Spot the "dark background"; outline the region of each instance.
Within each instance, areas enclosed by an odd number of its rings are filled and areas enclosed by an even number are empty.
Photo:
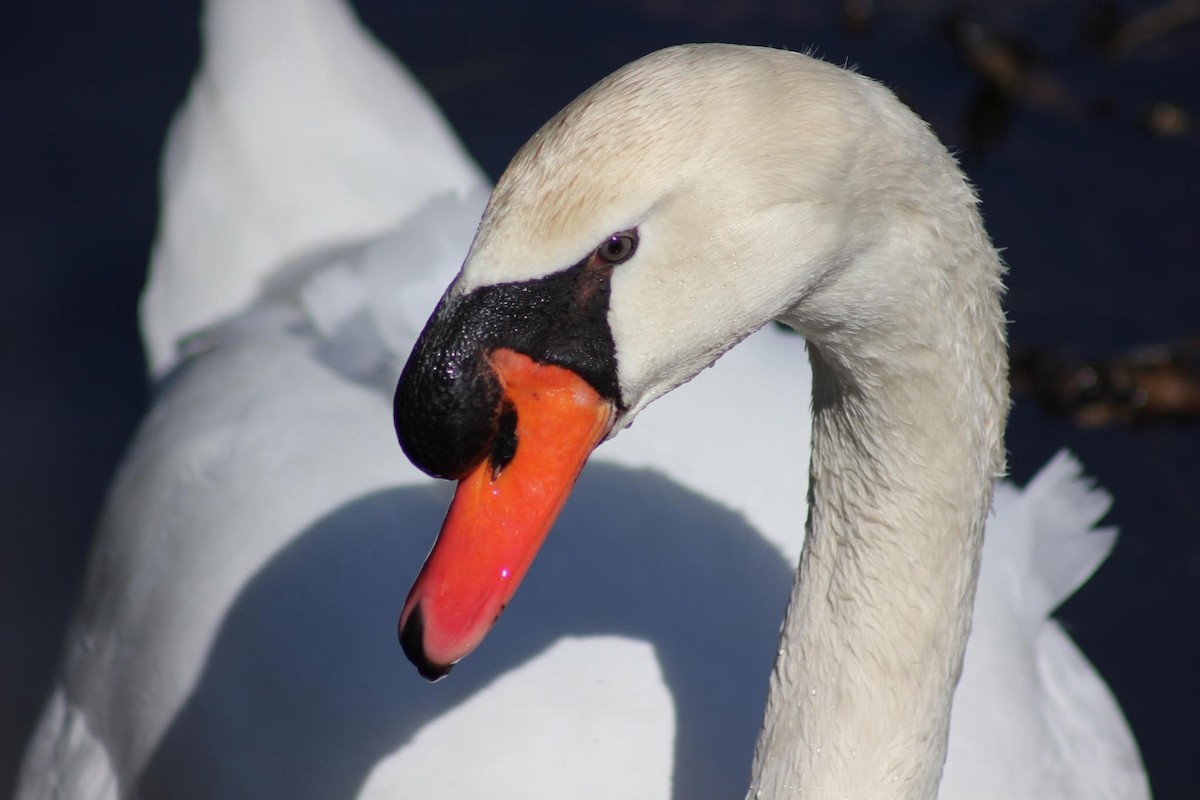
[[[594,80],[652,49],[679,42],[720,40],[806,49],[880,79],[899,92],[958,153],[983,197],[986,221],[1010,265],[1008,303],[1012,340],[1075,356],[1104,356],[1136,344],[1176,341],[1200,331],[1200,120],[1174,136],[1147,125],[1148,112],[1161,102],[1200,116],[1200,26],[1191,23],[1117,56],[1101,47],[1121,25],[1157,2],[1004,2],[987,4],[830,2],[643,0],[610,3],[448,2],[438,12],[392,0],[357,1],[366,24],[414,70],[493,179],[520,143],[546,118]],[[24,741],[48,688],[109,475],[145,406],[146,392],[135,313],[155,221],[157,162],[167,123],[186,91],[198,54],[198,2],[99,4],[32,3],[6,10],[0,42],[0,246],[8,283],[0,294],[0,357],[5,376],[0,411],[0,793],[9,791]],[[1157,798],[1195,797],[1193,760],[1200,754],[1200,626],[1200,466],[1200,427],[1185,422],[1084,431],[1020,396],[1013,411],[1008,439],[1013,476],[1023,482],[1059,447],[1069,446],[1117,501],[1109,519],[1122,535],[1108,563],[1058,615],[1118,696],[1140,743]],[[845,7],[864,11],[870,25],[848,23]]]

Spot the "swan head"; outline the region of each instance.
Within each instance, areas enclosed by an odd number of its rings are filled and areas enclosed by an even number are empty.
[[[786,316],[812,340],[821,340],[823,329],[874,316],[873,305],[895,301],[868,270],[849,269],[888,237],[891,221],[881,211],[890,192],[907,200],[913,164],[906,149],[943,151],[923,124],[873,81],[797,53],[726,45],[690,45],[661,50],[610,75],[555,116],[519,151],[497,185],[452,296],[460,297],[485,287],[546,279],[601,252],[618,237],[629,237],[635,249],[612,266],[606,319],[615,349],[620,415],[616,429],[630,422],[645,405],[689,379],[767,321]]]
[[[896,258],[897,231],[927,218],[911,188],[914,178],[945,203],[973,206],[973,196],[928,128],[887,91],[866,78],[795,53],[724,45],[689,45],[657,52],[610,75],[557,114],[518,152],[493,192],[462,271],[443,297],[412,353],[397,388],[395,411],[398,436],[410,460],[430,474],[462,481],[447,523],[401,615],[401,640],[424,675],[437,678],[479,641],[508,601],[592,448],[633,420],[648,404],[694,376],[772,318],[785,320],[818,347],[826,343],[851,359],[864,337],[851,335],[896,316],[895,305],[924,301],[886,273]],[[549,462],[539,465],[535,441],[556,442]],[[494,542],[504,542],[494,557],[479,554]],[[518,542],[510,533],[518,527],[533,529]],[[558,398],[546,411],[538,405],[551,395]]]

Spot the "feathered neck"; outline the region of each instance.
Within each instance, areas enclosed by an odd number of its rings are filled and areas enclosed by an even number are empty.
[[[946,751],[951,703],[968,637],[984,524],[994,479],[1003,472],[1003,430],[1007,410],[1006,361],[999,279],[1002,269],[959,172],[946,155],[941,178],[958,187],[958,200],[912,201],[919,212],[870,255],[872,273],[886,283],[892,275],[904,278],[882,289],[890,302],[871,324],[814,330],[803,307],[783,317],[807,332],[814,375],[812,449],[807,536],[782,633],[762,731],[756,750],[750,797],[935,798]]]

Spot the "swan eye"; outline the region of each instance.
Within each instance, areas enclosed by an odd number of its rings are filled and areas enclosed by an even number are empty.
[[[605,263],[614,265],[622,263],[629,259],[636,251],[638,243],[638,231],[634,229],[613,234],[600,245],[595,252],[599,260]]]

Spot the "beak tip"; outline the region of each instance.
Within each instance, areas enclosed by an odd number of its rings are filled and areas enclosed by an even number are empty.
[[[415,667],[420,675],[430,682],[436,682],[449,674],[454,664],[441,664],[431,661],[426,654],[424,639],[424,623],[420,605],[416,605],[406,617],[400,620],[399,637],[400,643],[406,656]]]

